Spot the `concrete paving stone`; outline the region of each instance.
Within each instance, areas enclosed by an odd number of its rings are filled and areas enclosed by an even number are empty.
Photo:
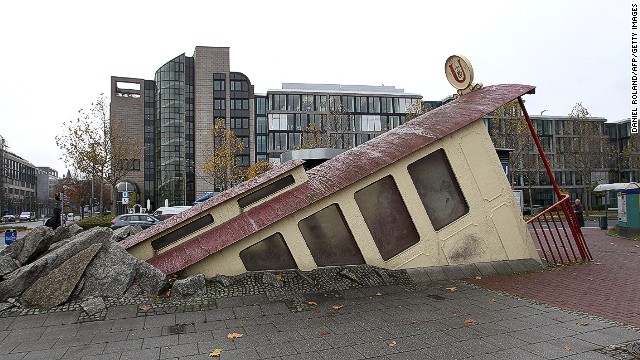
[[[160,348],[150,348],[146,349],[129,351],[122,352],[121,355],[120,360],[140,360],[145,359],[143,360],[159,359],[160,355]]]
[[[17,353],[27,352],[31,351],[51,349],[55,343],[56,343],[57,339],[48,339],[50,340],[38,341],[27,341],[23,342],[13,349],[12,352]]]
[[[4,354],[2,357],[3,360],[20,360],[24,358],[26,354],[27,353],[17,353],[13,354]]]
[[[256,347],[268,345],[273,344],[269,338],[264,334],[259,334],[249,335],[245,334],[240,338],[232,339],[236,349],[251,347]]]
[[[66,348],[60,348],[58,349],[53,349],[33,351],[28,352],[22,359],[25,360],[41,360],[45,359],[50,360],[57,360],[62,358],[67,350]]]
[[[77,322],[80,315],[80,311],[66,311],[62,312],[56,312],[48,314],[45,321],[44,320],[43,326],[65,325],[69,324],[73,324]]]
[[[564,360],[609,360],[613,359],[609,356],[593,351],[589,352],[587,352],[574,355],[562,358]]]
[[[465,278],[473,278],[477,276],[481,276],[482,274],[479,269],[474,265],[476,264],[462,264],[458,265],[459,269],[463,272]]]
[[[91,356],[86,356],[81,360],[119,360],[121,354],[119,353],[111,353],[107,354],[103,354]]]
[[[177,335],[187,333],[194,333],[195,331],[195,324],[191,323],[190,324],[180,323],[175,324],[177,325],[166,326],[161,328],[161,336],[172,335]]]
[[[104,321],[96,321],[92,322],[82,323],[78,331],[79,333],[88,334],[105,334],[111,332],[115,320],[106,320]]]
[[[545,358],[539,356],[532,353],[526,351],[520,348],[511,348],[513,349],[508,349],[492,353],[490,354],[498,359],[503,360],[545,360]]]
[[[452,329],[445,332],[444,333],[453,337],[458,341],[463,341],[471,339],[476,339],[484,336],[484,334],[476,330],[472,326],[468,326],[462,328]]]
[[[78,333],[80,326],[79,324],[70,324],[66,325],[58,325],[46,327],[45,332],[42,334],[41,339],[49,339],[53,338],[55,339],[62,338],[75,337]]]
[[[176,324],[176,314],[165,314],[163,315],[151,315],[153,316],[147,315],[145,318],[145,323],[144,327],[148,329],[149,328],[163,327],[167,326],[171,326]]]
[[[215,339],[211,341],[198,342],[196,345],[200,354],[208,354],[212,351],[218,348],[226,350],[235,350],[236,348],[233,339],[223,338],[225,339]]]
[[[274,303],[259,304],[260,308],[263,314],[266,315],[282,314],[290,312],[286,305],[282,302],[272,302]]]
[[[199,332],[190,333],[182,334],[178,334],[178,344],[186,344],[202,342],[211,341],[213,340],[213,335],[211,331],[203,331]]]
[[[236,319],[253,317],[262,316],[262,311],[259,305],[245,305],[247,306],[238,307],[234,307],[233,309]]]
[[[432,281],[444,281],[448,280],[446,273],[442,270],[442,267],[438,266],[432,266],[424,268],[426,273]]]
[[[156,327],[158,328],[145,329],[131,330],[128,332],[128,336],[127,338],[128,340],[135,339],[140,339],[150,337],[154,337],[161,336],[162,332],[162,328]]]
[[[411,269],[407,269],[407,272],[410,277],[414,282],[419,284],[422,283],[430,283],[433,281],[430,277],[428,272],[427,272],[425,268],[413,268]]]
[[[8,317],[0,318],[0,330],[7,330],[12,323],[17,319],[20,318],[17,316],[12,316]]]
[[[161,347],[160,359],[171,359],[186,356],[194,355],[199,354],[197,344],[183,344],[181,345],[174,345],[166,347]]]
[[[27,315],[21,316],[10,324],[6,330],[16,330],[33,328],[37,328],[42,327],[48,316],[48,314],[39,314],[37,315]]]
[[[552,346],[557,346],[561,348],[570,347],[572,352],[579,353],[591,351],[601,348],[601,346],[573,337],[568,337],[566,338],[557,339],[549,342]]]
[[[483,337],[482,338],[483,341],[493,345],[502,350],[513,348],[518,348],[523,346],[529,344],[529,343],[523,340],[514,337],[507,334],[500,334],[498,335],[494,335]]]
[[[353,347],[348,346],[346,347],[342,347],[319,351],[318,354],[325,360],[343,360],[347,359],[352,360],[364,359],[364,356],[354,349]]]
[[[94,339],[95,335],[89,334],[79,334],[71,338],[65,338],[57,339],[56,343],[53,346],[53,348],[70,347],[82,346],[92,344]]]
[[[20,342],[16,342],[12,343],[6,343],[0,344],[0,355],[4,356],[5,355],[11,353],[13,349],[20,345]]]
[[[527,329],[523,330],[519,330],[508,333],[512,336],[525,341],[529,343],[536,343],[549,341],[555,339],[555,337],[551,335],[545,334],[540,332],[535,329]]]
[[[127,351],[140,350],[142,349],[143,339],[133,339],[131,340],[127,340],[110,342],[105,344],[104,353],[119,353]]]
[[[71,347],[66,350],[62,359],[81,359],[87,356],[99,355],[102,354],[106,344],[91,344],[91,345]]]
[[[532,324],[525,321],[521,319],[504,319],[506,320],[501,320],[494,322],[497,324],[501,326],[505,327],[514,331],[525,330],[535,327],[536,326]]]
[[[512,330],[498,324],[494,323],[483,323],[481,322],[473,325],[473,329],[477,331],[483,335],[481,336],[501,335],[510,332]]]
[[[5,331],[0,331],[0,344],[10,333],[10,331],[4,330]]]
[[[454,343],[458,341],[455,337],[437,331],[424,335],[423,335],[426,342],[434,346],[438,345],[449,344]]]
[[[306,355],[300,356],[305,358],[307,353],[314,352],[321,350],[324,350],[332,348],[330,344],[322,338],[314,338],[312,339],[307,339],[289,342],[288,344],[294,348],[297,352],[301,354],[305,354]]]
[[[521,273],[528,272],[529,270],[524,260],[525,259],[517,259],[515,260],[510,260],[509,263],[510,268],[512,269],[514,273]]]
[[[490,262],[495,271],[496,271],[498,275],[510,275],[514,273],[513,269],[509,266],[509,261],[494,261]]]
[[[640,340],[640,331],[639,331],[624,327],[610,327],[595,331],[601,334],[608,335],[619,339],[619,342],[624,342]]]
[[[256,295],[246,295],[241,297],[243,305],[258,305],[263,303],[267,303],[270,301],[267,296],[266,294],[260,294]]]
[[[309,327],[300,329],[300,328],[296,329],[305,339],[316,338],[320,336],[325,336],[322,334],[331,333],[331,329],[329,327],[325,326],[316,326],[314,327]]]
[[[261,358],[267,358],[278,357],[288,355],[296,354],[298,352],[288,343],[283,343],[281,344],[271,344],[268,346],[261,346],[255,347],[255,349]]]
[[[534,315],[521,318],[521,320],[532,324],[536,326],[555,325],[560,323],[559,321],[555,320],[550,316],[546,313],[541,313],[543,314]]]
[[[275,343],[279,343],[296,341],[305,339],[297,330],[293,330],[291,331],[277,331],[265,334],[271,342]]]
[[[229,350],[223,349],[221,354],[220,359],[229,360],[258,360],[262,358],[254,348],[246,348],[244,349]],[[214,349],[210,350],[213,351]]]
[[[496,352],[501,350],[501,348],[491,343],[486,341],[483,339],[474,338],[465,341],[457,342],[455,345],[464,351],[475,356],[475,355],[480,354]]]
[[[41,327],[42,328],[31,328],[25,329],[13,330],[3,339],[2,344],[9,343],[13,343],[18,342],[18,343],[30,341],[35,341],[39,340],[46,329]]]
[[[449,280],[451,280],[462,279],[466,277],[464,272],[460,269],[459,265],[449,265],[447,266],[443,266],[441,267],[444,272]]]
[[[175,324],[193,324],[203,322],[206,320],[204,311],[195,311],[191,312],[175,313]]]
[[[283,356],[280,357],[280,360],[298,360],[302,359],[307,360],[323,360],[322,356],[318,353],[314,352],[312,353],[298,354]]]
[[[557,338],[570,337],[579,334],[578,332],[563,326],[560,324],[550,324],[552,325],[547,325],[535,327],[536,331],[539,331],[545,334],[551,335]]]
[[[380,340],[376,341],[370,342],[354,345],[352,346],[357,352],[361,354],[366,358],[384,357],[397,352],[395,348],[397,345],[398,340],[393,340],[385,341]],[[389,344],[395,341],[395,346],[390,346]]]
[[[148,338],[144,338],[142,349],[153,348],[157,348],[167,346],[172,346],[178,344],[178,335],[171,335],[167,336],[161,336]]]
[[[436,345],[425,349],[428,357],[432,359],[462,359],[469,358],[472,354],[465,350],[459,347],[455,343],[453,344]]]
[[[520,306],[518,307],[513,307],[509,310],[520,315],[524,317],[525,316],[530,316],[543,314],[546,312],[536,307],[524,306]]]
[[[611,327],[616,326],[610,323],[603,322],[585,317],[569,322],[563,322],[561,325],[567,328],[575,331],[580,333],[584,333],[591,332]]]
[[[228,298],[220,298],[216,299],[216,304],[218,309],[223,309],[244,306],[245,304],[243,301],[242,297],[232,297]]]
[[[528,258],[530,259],[523,259],[523,265],[531,272],[536,272],[540,271],[544,268],[542,264],[538,261],[534,259]]]
[[[601,347],[618,344],[623,342],[619,337],[606,333],[599,331],[593,331],[591,332],[587,332],[576,335],[573,337],[575,338],[595,344],[601,346]]]
[[[138,305],[124,305],[122,306],[112,306],[107,309],[107,313],[105,319],[109,320],[122,319],[127,319],[136,317],[138,312]]]
[[[117,319],[113,320],[112,331],[121,331],[138,330],[144,328],[145,318],[143,317],[133,317],[131,318],[127,318]]]
[[[276,332],[278,330],[277,329],[274,324],[270,323],[265,323],[267,324],[244,325],[243,328],[244,328],[246,333],[252,335],[256,334],[260,335],[265,334],[272,332]]]
[[[235,318],[235,315],[231,306],[227,308],[210,310],[207,310],[203,313],[205,313],[205,318],[207,322],[214,321],[231,319]]]
[[[567,345],[563,346],[559,346],[558,344],[552,344],[552,342],[546,342],[544,343],[529,344],[521,347],[524,350],[531,353],[546,359],[557,359],[576,354],[571,347]]]
[[[482,263],[477,263],[475,264],[478,269],[480,272],[482,277],[488,277],[496,275],[498,275],[497,271],[495,270],[490,262],[486,262]]]

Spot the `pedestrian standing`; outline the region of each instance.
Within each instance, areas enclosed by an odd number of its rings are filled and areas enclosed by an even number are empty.
[[[585,225],[583,211],[584,213],[584,208],[582,204],[580,199],[575,199],[574,210],[577,219],[580,227],[584,227]]]

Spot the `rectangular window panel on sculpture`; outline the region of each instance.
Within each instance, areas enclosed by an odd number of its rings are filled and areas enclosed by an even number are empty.
[[[409,173],[435,230],[439,230],[467,213],[469,209],[443,148],[436,151],[413,163],[408,166]]]
[[[298,267],[284,239],[280,233],[276,233],[241,251],[240,257],[245,267],[248,271],[276,270],[293,269]]]
[[[392,176],[386,176],[378,181],[356,192],[355,199],[378,249],[382,257],[386,261],[415,244],[419,242],[419,235]]]
[[[337,204],[333,204],[302,220],[298,224],[299,228],[306,243],[315,261],[318,266],[332,266],[365,264],[364,259],[360,251],[341,211]]]

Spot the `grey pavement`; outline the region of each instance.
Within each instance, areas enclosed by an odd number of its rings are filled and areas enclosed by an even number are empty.
[[[268,300],[266,296],[235,297],[218,299],[205,307],[175,306],[148,312],[136,305],[110,307],[100,320],[86,322],[78,311],[51,312],[42,314],[0,317],[0,359],[15,359],[211,359],[210,353],[221,348],[219,359],[551,359],[633,359],[625,350],[628,342],[640,340],[640,333],[637,329],[577,313],[571,313],[470,285],[460,281],[443,281],[402,287],[394,285],[304,294],[304,302],[294,306],[287,302]]]

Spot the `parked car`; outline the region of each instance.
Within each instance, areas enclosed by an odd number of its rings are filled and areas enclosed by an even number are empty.
[[[112,220],[111,225],[111,229],[117,229],[125,226],[132,225],[138,225],[145,229],[160,222],[160,219],[148,214],[124,214],[118,216]]]
[[[153,216],[161,220],[164,220],[190,208],[192,206],[174,206],[172,207],[161,207],[156,210],[153,214]]]
[[[15,222],[16,220],[16,219],[15,215],[9,214],[2,216],[2,222],[6,222],[4,223],[11,222]]]
[[[22,221],[34,221],[36,220],[35,213],[33,212],[22,212],[19,216],[19,220]]]

